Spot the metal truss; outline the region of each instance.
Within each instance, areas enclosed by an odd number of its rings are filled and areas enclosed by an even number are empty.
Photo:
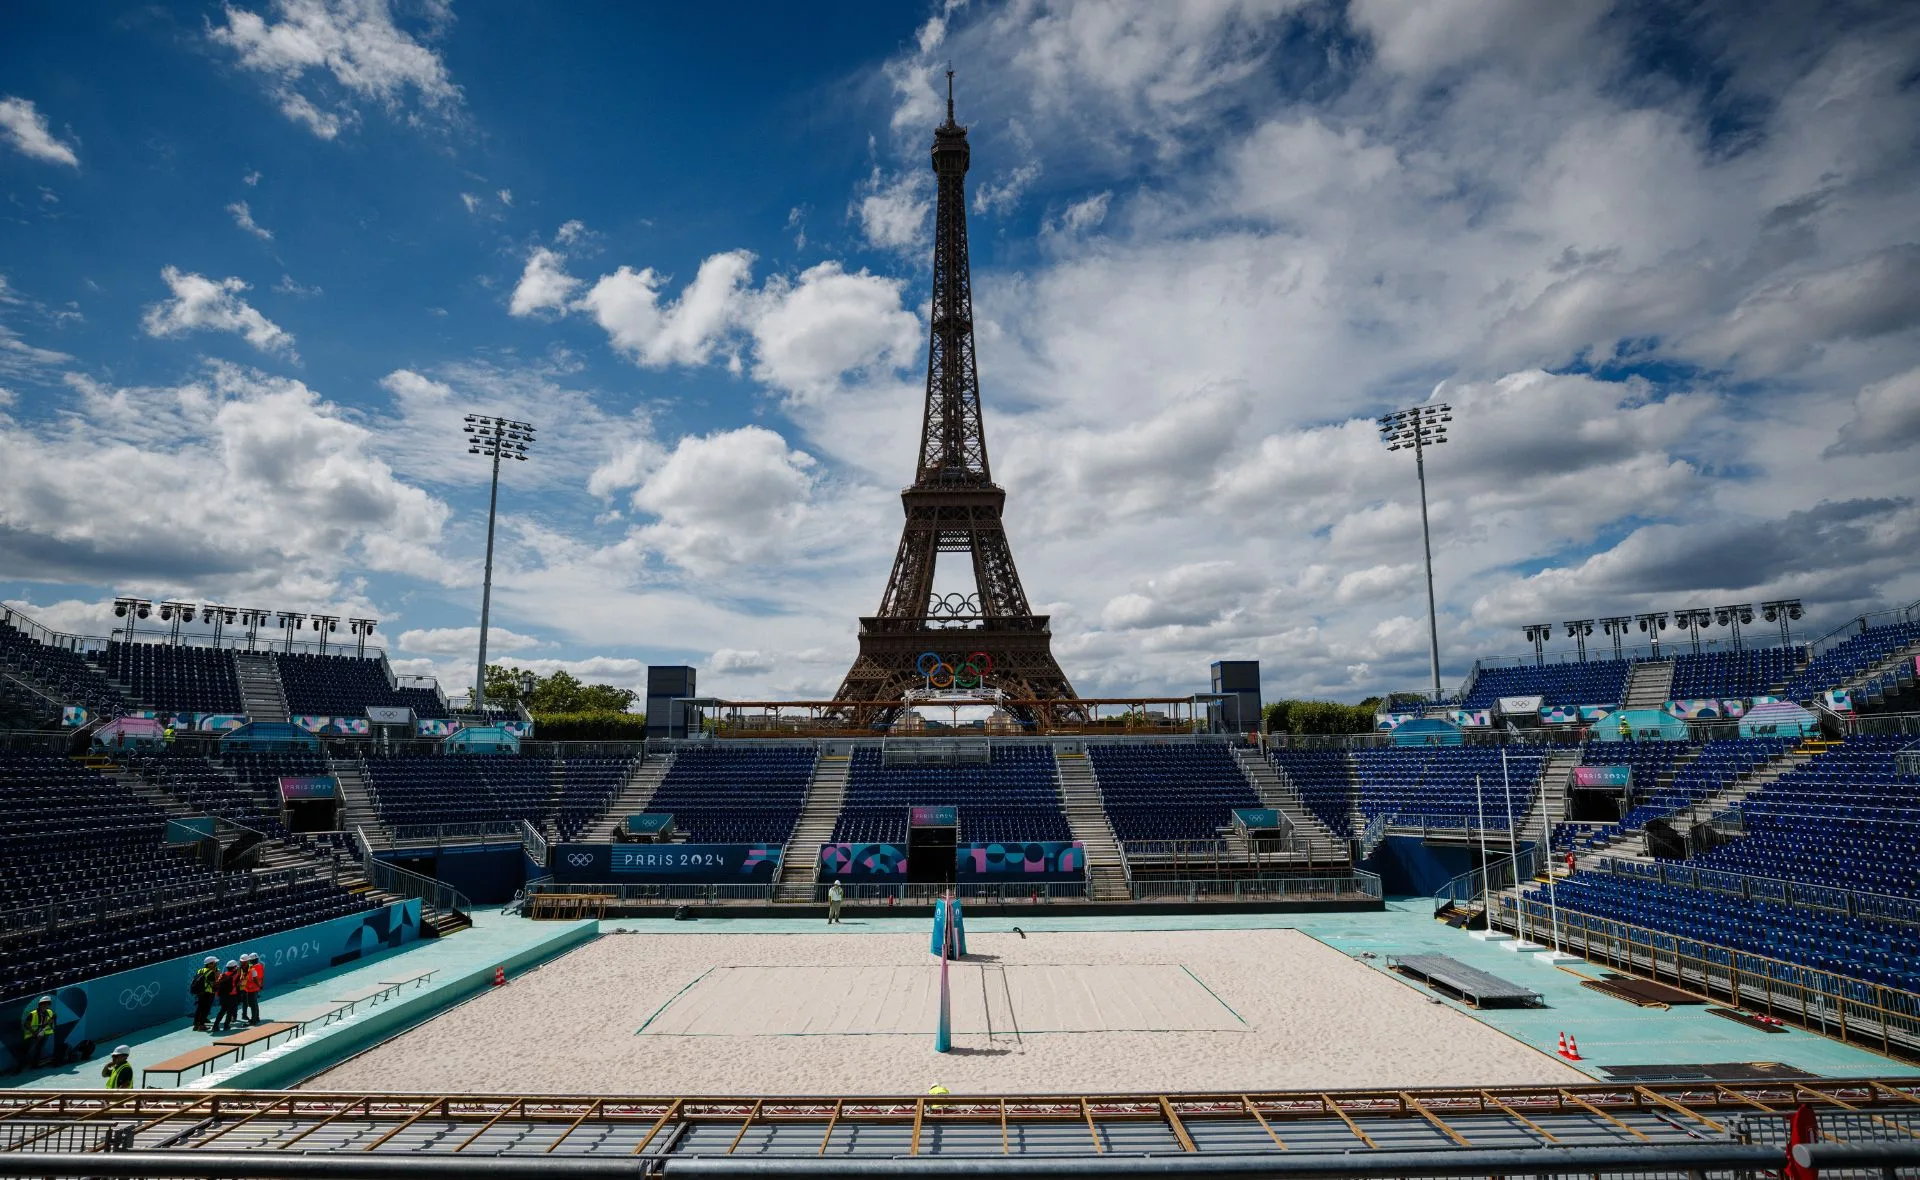
[[[1243,1155],[1404,1158],[1400,1153],[1682,1147],[1691,1143],[1783,1145],[1786,1118],[1803,1102],[1818,1112],[1823,1143],[1891,1142],[1920,1149],[1920,1079],[1787,1080],[1234,1094],[875,1097],[669,1097],[347,1094],[295,1091],[8,1091],[0,1095],[0,1154],[54,1150],[66,1152],[275,1153],[498,1156],[874,1158],[1030,1156]]]

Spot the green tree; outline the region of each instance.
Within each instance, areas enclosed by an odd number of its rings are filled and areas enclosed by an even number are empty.
[[[1374,717],[1379,698],[1369,698],[1357,704],[1351,705],[1332,701],[1289,699],[1269,703],[1262,712],[1269,731],[1302,734],[1334,735],[1372,732],[1374,725]]]
[[[634,690],[603,684],[586,684],[564,670],[558,670],[544,677],[532,674],[531,691],[527,691],[526,670],[504,665],[488,665],[486,679],[488,700],[521,703],[538,719],[543,715],[578,714],[625,714],[638,696]]]

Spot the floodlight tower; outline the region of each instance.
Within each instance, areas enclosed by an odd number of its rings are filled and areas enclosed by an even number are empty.
[[[492,565],[500,467],[503,458],[526,462],[526,452],[534,440],[534,427],[524,422],[480,415],[466,415],[464,429],[471,453],[492,459],[492,472],[484,571],[482,608],[480,620],[477,668],[473,696],[473,708],[484,716],[485,698],[486,655],[489,621]]]
[[[337,626],[340,620],[338,616],[315,614],[311,618],[310,625],[318,634],[319,654],[326,655],[328,634],[337,631]]]
[[[168,600],[159,604],[159,613],[161,620],[170,622],[169,643],[176,646],[181,642],[181,624],[193,621],[195,614],[195,607],[190,603]]]
[[[127,620],[126,628],[127,642],[132,643],[136,638],[136,620],[150,617],[152,605],[150,600],[131,597],[119,597],[114,600],[114,614]]]
[[[280,611],[276,613],[277,625],[283,629],[285,638],[284,651],[291,653],[294,640],[294,632],[300,629],[307,617],[304,613]]]
[[[377,624],[377,620],[369,618],[349,618],[350,631],[356,638],[356,655],[364,658],[366,640],[375,628]]]
[[[1687,608],[1673,611],[1675,627],[1688,629],[1690,635],[1692,652],[1696,655],[1700,654],[1699,628],[1712,624],[1713,616],[1709,610],[1702,608]]]
[[[238,621],[247,627],[246,635],[247,649],[250,653],[255,650],[259,628],[269,620],[270,612],[259,608],[241,608],[238,612]]]
[[[1440,445],[1446,441],[1447,423],[1451,422],[1451,407],[1443,402],[1389,413],[1378,419],[1381,436],[1389,451],[1413,449],[1419,485],[1427,597],[1429,606],[1430,653],[1433,700],[1442,698],[1437,633],[1437,609],[1434,591],[1429,521],[1424,474],[1424,451],[1426,447]]]
[[[213,625],[213,645],[217,650],[221,645],[224,626],[235,622],[239,613],[236,609],[219,604],[205,604],[200,608],[202,618]]]
[[[1781,635],[1781,643],[1783,647],[1791,647],[1790,621],[1798,620],[1803,617],[1803,607],[1800,599],[1767,601],[1761,604],[1764,621],[1778,623]]]

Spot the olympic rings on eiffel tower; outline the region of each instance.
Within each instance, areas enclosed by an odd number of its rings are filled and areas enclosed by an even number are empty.
[[[993,670],[993,661],[985,651],[975,651],[962,660],[959,656],[943,657],[937,652],[929,651],[922,654],[916,662],[916,669],[932,688],[943,689],[954,687],[969,689],[981,687]]]

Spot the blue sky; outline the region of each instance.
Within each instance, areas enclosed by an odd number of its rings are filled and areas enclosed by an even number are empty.
[[[1453,683],[1476,655],[1518,650],[1521,623],[1799,595],[1820,623],[1919,596],[1920,286],[1919,26],[1902,6],[1325,3],[1317,2],[524,6],[257,1],[105,10],[18,3],[0,27],[0,595],[52,626],[103,634],[116,592],[378,616],[395,665],[465,687],[476,621],[486,473],[456,438],[464,412],[534,420],[541,440],[504,485],[492,648],[501,658],[634,684],[648,662],[694,662],[706,690],[736,697],[824,695],[839,681],[889,568],[918,423],[931,190],[925,152],[949,60],[973,139],[972,242],[987,432],[1029,598],[1054,615],[1059,658],[1083,692],[1191,691],[1213,658],[1262,658],[1269,692],[1358,696],[1425,680],[1413,473],[1374,440],[1372,415],[1434,397],[1457,406],[1457,438],[1431,465],[1444,668]]]

